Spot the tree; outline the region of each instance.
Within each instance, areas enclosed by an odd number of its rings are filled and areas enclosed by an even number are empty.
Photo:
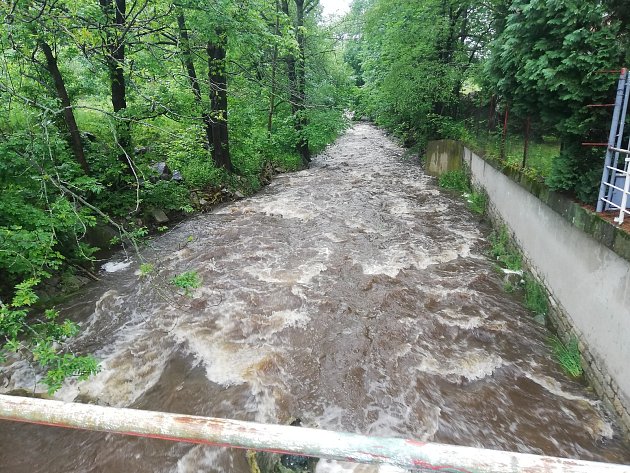
[[[290,91],[290,100],[295,123],[295,129],[298,135],[297,149],[304,163],[308,164],[311,160],[308,139],[304,131],[307,125],[307,118],[305,114],[306,66],[306,42],[305,19],[319,4],[318,0],[293,0],[295,7],[295,16],[294,25],[295,37],[297,44],[297,51],[289,53],[286,58],[288,72]],[[291,18],[291,12],[289,6],[289,0],[282,0],[282,11],[289,18]]]
[[[301,3],[301,27],[297,29],[293,3],[288,18],[275,0],[45,0],[1,2],[0,55],[0,301],[0,357],[20,356],[40,365],[52,391],[59,387],[65,376],[86,376],[97,369],[93,359],[73,356],[66,341],[76,333],[76,326],[63,319],[63,315],[45,309],[49,302],[38,296],[75,278],[75,273],[94,278],[90,266],[96,249],[86,243],[86,234],[97,224],[109,224],[120,235],[113,242],[133,242],[159,227],[153,216],[155,209],[178,214],[204,208],[201,201],[221,200],[231,193],[252,193],[268,180],[274,169],[297,170],[304,165],[295,143],[308,143],[315,152],[330,143],[344,126],[345,70],[336,60],[325,30],[316,24],[315,2]],[[292,89],[283,59],[290,52],[296,59]],[[156,163],[166,163],[170,169],[179,171],[180,179],[169,180],[167,171],[156,176]]]
[[[217,28],[215,32],[215,37],[207,43],[208,67],[208,73],[211,105],[210,122],[208,130],[208,139],[212,141],[212,156],[217,167],[225,169],[230,172],[234,169],[230,158],[228,132],[228,94],[226,58],[227,36],[224,30]]]
[[[360,65],[359,83],[363,83],[362,106],[367,114],[375,118],[378,123],[392,130],[404,138],[408,143],[423,142],[429,137],[437,135],[436,124],[442,121],[444,117],[456,117],[461,87],[470,70],[482,54],[490,32],[487,7],[483,3],[472,0],[429,0],[417,2],[374,0],[368,3],[363,0],[354,3],[350,14],[364,24],[361,31],[352,33],[353,38],[348,48],[351,53],[355,69]]]
[[[42,0],[37,0],[27,8],[17,3],[4,6],[5,25],[9,32],[8,38],[14,51],[18,52],[25,60],[39,70],[46,71],[53,86],[49,89],[47,80],[40,81],[46,91],[55,90],[51,95],[55,96],[61,106],[60,114],[63,118],[68,141],[77,162],[85,173],[89,175],[90,169],[86,159],[72,104],[68,93],[63,75],[59,68],[58,59],[53,52],[53,47],[48,43],[56,38],[59,42],[66,40],[65,34],[57,28],[51,20],[56,14],[55,7]],[[39,51],[43,52],[44,62],[38,58]]]
[[[612,95],[611,87],[614,79],[597,71],[618,68],[623,61],[623,51],[618,46],[620,24],[600,1],[580,1],[554,2],[547,0],[515,0],[507,4],[507,17],[499,23],[503,27],[492,44],[487,67],[492,88],[507,101],[515,114],[534,117],[551,130],[556,130],[562,138],[562,155],[554,161],[554,170],[549,182],[555,189],[574,190],[584,201],[593,201],[602,165],[598,150],[588,150],[580,144],[585,141],[605,141],[602,123],[608,123],[607,113],[585,108],[590,103],[607,103]]]

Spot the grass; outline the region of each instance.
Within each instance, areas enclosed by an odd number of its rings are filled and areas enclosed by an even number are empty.
[[[553,350],[555,357],[566,373],[575,377],[579,377],[583,374],[583,370],[581,362],[577,339],[573,338],[566,345],[556,336],[549,337],[549,343]]]
[[[527,274],[524,279],[525,303],[526,306],[535,316],[544,317],[548,314],[548,300],[546,291],[543,285],[531,275]]]
[[[504,225],[490,235],[491,246],[490,253],[499,263],[500,267],[514,271],[522,271],[523,263],[521,254],[511,239],[507,227]],[[532,313],[537,321],[544,323],[549,310],[547,293],[544,286],[531,274],[525,272],[521,281],[524,294],[524,304]],[[565,345],[557,336],[553,335],[548,340],[553,350],[555,357],[565,372],[574,377],[580,377],[583,372],[577,340],[573,338]],[[507,292],[513,292],[519,289],[519,285],[508,282],[505,288]]]
[[[490,253],[502,267],[511,271],[521,271],[523,267],[522,256],[512,241],[506,226],[504,225],[497,230],[493,231],[489,238],[491,245]]]
[[[447,189],[455,190],[466,193],[471,191],[469,183],[469,179],[467,175],[464,170],[454,170],[452,171],[448,171],[439,176],[438,181],[440,187]]]
[[[141,277],[146,277],[150,275],[154,271],[155,267],[153,264],[149,263],[142,263],[139,268]]]
[[[485,214],[487,207],[487,195],[483,192],[472,191],[468,196],[468,200],[469,208],[474,212],[481,215]]]
[[[554,137],[543,137],[543,139],[538,141],[532,139],[529,144],[528,156],[526,162],[525,168],[526,172],[530,177],[546,179],[551,173],[553,160],[560,154],[560,141]],[[470,144],[476,149],[483,153],[485,157],[489,158],[496,161],[501,161],[501,149],[502,138],[500,134],[488,134],[485,136],[479,136],[472,139]],[[503,163],[510,168],[521,169],[523,160],[524,140],[522,136],[518,135],[508,134],[505,146],[505,159]]]
[[[487,206],[487,197],[485,193],[481,191],[476,191],[472,189],[469,175],[463,170],[454,170],[452,171],[448,171],[439,176],[438,181],[439,186],[443,188],[457,191],[462,193],[467,200],[470,209],[474,212],[481,215],[485,213]]]

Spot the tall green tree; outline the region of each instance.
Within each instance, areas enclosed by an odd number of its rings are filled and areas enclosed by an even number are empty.
[[[78,272],[91,277],[90,263],[96,248],[84,243],[91,228],[100,223],[115,227],[124,241],[133,241],[158,225],[153,217],[155,208],[178,215],[203,207],[200,196],[207,201],[233,193],[252,193],[268,180],[274,169],[294,170],[303,167],[305,152],[318,151],[335,138],[344,125],[342,114],[347,102],[347,71],[339,61],[327,29],[318,24],[317,1],[290,2],[289,14],[283,13],[277,0],[36,0],[0,2],[0,290],[0,359],[18,355],[40,364],[50,389],[58,389],[66,376],[85,377],[97,369],[94,359],[72,356],[66,342],[78,328],[38,300],[43,284],[62,286]],[[168,181],[169,173],[155,174],[164,162],[182,178]],[[287,55],[296,58],[291,72],[283,60]]]
[[[584,201],[593,201],[601,171],[601,150],[591,150],[580,145],[586,141],[605,141],[609,119],[608,112],[586,108],[589,104],[610,102],[615,77],[598,72],[602,70],[619,69],[623,62],[624,50],[619,47],[620,23],[603,2],[593,1],[514,0],[503,4],[507,15],[498,20],[499,32],[491,47],[487,67],[490,86],[509,104],[514,113],[524,116],[531,116],[549,130],[560,135],[562,142],[561,156],[554,161],[554,170],[549,182],[554,188],[574,191]]]
[[[417,2],[375,0],[368,2],[362,0],[354,3],[351,15],[362,18],[364,25],[361,31],[353,35],[356,39],[350,42],[355,69],[360,64],[363,87],[363,105],[367,114],[375,118],[377,122],[393,130],[412,143],[423,140],[435,133],[435,123],[442,116],[455,116],[461,87],[469,71],[483,53],[490,31],[487,7],[480,2],[472,0],[429,0]]]

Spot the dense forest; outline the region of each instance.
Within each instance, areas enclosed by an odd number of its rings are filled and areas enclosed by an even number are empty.
[[[97,368],[95,360],[66,353],[62,341],[77,332],[76,324],[59,320],[58,312],[38,307],[38,318],[30,315],[46,284],[71,289],[78,275],[90,275],[96,252],[108,246],[90,238],[102,228],[116,229],[110,243],[134,245],[148,233],[167,229],[166,222],[257,191],[276,172],[301,169],[345,128],[344,111],[351,108],[421,150],[429,138],[473,139],[481,116],[489,115],[483,126],[495,126],[503,114],[519,127],[539,124],[535,140],[552,134],[561,144],[546,183],[589,203],[601,172],[602,150],[582,147],[582,141],[599,141],[607,132],[609,110],[587,108],[588,104],[610,102],[616,77],[600,71],[620,69],[630,58],[630,7],[624,0],[354,0],[346,16],[325,23],[318,0],[74,0],[1,1],[0,132],[0,333],[4,339],[0,355],[16,351],[49,369],[46,383],[54,390],[67,375],[87,376]]]
[[[78,331],[74,323],[58,321],[58,313],[50,309],[33,321],[28,309],[36,304],[46,283],[62,289],[72,289],[77,277],[89,276],[95,253],[109,243],[94,245],[90,236],[105,226],[114,230],[112,244],[123,242],[134,245],[151,231],[166,230],[166,221],[257,190],[276,172],[302,168],[345,127],[344,116],[353,88],[348,67],[343,64],[335,32],[321,23],[321,8],[316,0],[197,1],[101,0],[15,0],[1,3],[0,124],[0,295],[0,332],[5,339],[1,353],[19,352],[50,369],[46,382],[54,390],[67,374],[84,376],[97,369],[94,360],[67,354],[59,342]]]
[[[353,68],[361,89],[359,109],[378,123],[396,133],[409,144],[419,143],[421,147],[430,138],[458,138],[474,142],[473,132],[484,119],[484,125],[502,125],[507,111],[512,129],[526,128],[528,123],[537,123],[535,139],[542,140],[545,135],[553,135],[560,143],[558,156],[554,156],[546,180],[552,188],[573,193],[582,201],[593,204],[603,164],[603,149],[582,147],[583,142],[607,142],[611,110],[588,108],[589,104],[612,103],[618,74],[601,72],[619,70],[630,60],[630,4],[620,0],[555,1],[551,0],[426,0],[415,2],[400,0],[356,0],[347,21],[351,39],[346,50],[346,60]]]

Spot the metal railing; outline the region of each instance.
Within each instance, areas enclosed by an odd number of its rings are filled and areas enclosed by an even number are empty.
[[[630,97],[630,74],[624,67],[621,71],[618,83],[609,138],[597,207],[597,212],[608,210],[619,211],[619,216],[614,219],[619,225],[623,224],[626,215],[630,215],[628,204],[630,193],[630,139],[626,149],[622,148],[625,124]]]
[[[475,448],[454,446],[394,438],[383,438],[300,427],[274,425],[120,408],[0,395],[0,419],[28,423],[183,442],[253,450],[371,464],[391,464],[408,470],[456,473],[630,473],[630,466],[600,463]]]

